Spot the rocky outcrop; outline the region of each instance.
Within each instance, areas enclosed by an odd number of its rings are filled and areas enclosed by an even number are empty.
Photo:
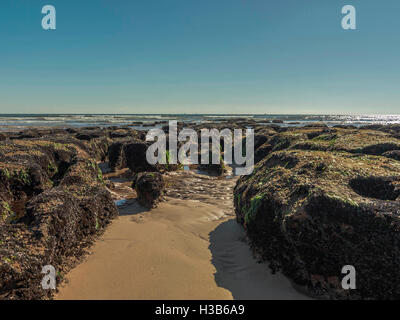
[[[385,157],[333,151],[283,150],[272,153],[256,165],[253,175],[240,177],[234,191],[237,221],[245,227],[254,251],[263,259],[269,261],[272,271],[281,270],[297,285],[302,287],[314,296],[322,298],[349,299],[400,299],[400,293],[400,162]],[[341,272],[344,265],[351,265],[356,268],[356,290],[343,290],[341,283],[344,276]]]
[[[400,150],[392,150],[394,151],[389,151],[382,154],[383,156],[397,160],[399,160],[400,162]]]
[[[137,194],[137,198],[140,204],[148,208],[152,208],[156,207],[162,198],[164,193],[164,188],[165,186],[163,178],[161,174],[157,172],[142,172],[135,175],[132,185],[132,188],[136,190]]]
[[[133,172],[157,171],[156,165],[149,164],[146,158],[146,153],[147,149],[150,145],[150,143],[146,143],[142,141],[132,141],[127,143],[123,147],[123,152],[127,167]]]
[[[42,267],[46,265],[53,265],[57,271],[58,282],[61,282],[62,274],[83,254],[84,250],[103,229],[118,213],[109,192],[105,187],[101,172],[97,164],[107,150],[106,146],[101,146],[98,139],[108,139],[103,137],[95,137],[89,140],[79,140],[65,130],[47,136],[46,132],[38,132],[39,138],[28,138],[20,139],[21,135],[2,142],[0,148],[0,299],[35,299],[51,297],[52,291],[42,289],[40,283],[43,277],[41,273]]]
[[[126,141],[116,141],[110,145],[108,154],[109,158],[109,165],[112,171],[118,170],[121,169],[126,168],[126,163],[125,156],[123,150],[124,144],[128,142]]]
[[[162,172],[178,170],[181,166],[177,164],[172,164],[169,158],[169,152],[166,152],[165,159],[166,164],[159,164],[159,163],[152,165],[147,161],[146,154],[147,149],[152,143],[140,140],[128,140],[124,139],[115,142],[110,145],[109,152],[109,158],[110,168],[114,171],[119,169],[128,168],[134,173],[149,171],[154,172]]]
[[[273,146],[267,142],[268,143],[265,143],[256,149],[255,148],[254,158],[254,162],[257,163],[269,155],[273,148]]]
[[[212,175],[215,175],[220,176],[224,175],[227,171],[223,157],[224,157],[223,153],[221,150],[219,158],[219,162],[215,163],[200,164],[203,156],[200,152],[198,155],[198,163],[199,161],[198,168],[199,170],[207,172]],[[208,156],[209,162],[212,162],[213,155],[212,154],[212,147],[210,144],[209,148],[209,152]],[[222,146],[221,149],[222,151]]]
[[[400,150],[400,141],[390,132],[378,131],[365,128],[362,130],[352,128],[342,127],[329,128],[325,125],[317,124],[310,124],[304,127],[287,128],[285,132],[274,132],[269,129],[266,133],[265,129],[258,131],[255,136],[255,163],[261,160],[271,152],[288,149],[301,150],[328,151],[339,151],[357,154],[382,155],[395,158],[396,152]]]

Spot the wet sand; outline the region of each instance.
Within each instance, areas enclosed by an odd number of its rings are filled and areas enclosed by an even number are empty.
[[[171,173],[170,192],[165,202],[160,203],[159,207],[149,211],[140,206],[132,197],[119,207],[120,215],[107,229],[91,249],[92,253],[85,261],[69,272],[66,276],[68,282],[62,285],[55,299],[307,299],[307,297],[293,289],[288,279],[281,275],[272,275],[266,265],[258,263],[253,257],[246,242],[244,230],[235,222],[232,204],[232,188],[234,180],[220,180],[191,173]],[[124,189],[124,182],[117,182],[117,189]],[[193,193],[188,201],[189,193]],[[197,189],[193,190],[195,184]]]

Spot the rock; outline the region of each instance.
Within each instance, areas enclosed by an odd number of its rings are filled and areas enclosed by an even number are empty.
[[[66,128],[65,131],[70,134],[74,134],[78,133],[79,129],[77,128]]]
[[[258,148],[256,150],[254,154],[254,162],[257,163],[259,162],[267,156],[268,156],[270,152],[271,152],[273,147],[268,143],[266,143],[264,144]]]
[[[118,141],[111,144],[108,151],[109,163],[111,170],[113,171],[124,168],[126,167],[125,154],[124,155],[123,150],[124,144],[127,143],[122,141]]]
[[[289,149],[293,149],[323,151],[343,151],[356,154],[365,154],[380,155],[387,151],[400,150],[400,144],[398,140],[388,133],[378,131],[366,130],[358,130],[335,128],[315,127],[288,128],[285,132],[280,132],[269,138],[268,143],[272,145],[274,151]]]
[[[400,176],[357,176],[349,181],[350,187],[357,193],[362,196],[367,198],[371,198],[383,200],[396,200],[400,195]]]
[[[0,141],[3,141],[7,139],[7,135],[3,133],[0,132]]]
[[[212,161],[212,148],[210,145],[209,150],[209,162],[211,163],[205,164],[201,164],[201,160],[202,156],[199,152],[199,156],[198,163],[199,161],[198,168],[199,170],[208,172],[208,173],[219,176],[224,175],[227,171],[223,158],[223,153],[220,154],[220,156],[219,163],[213,164]]]
[[[255,134],[254,137],[254,149],[257,150],[258,148],[269,140],[269,136],[262,134]]]
[[[307,138],[306,134],[301,132],[297,133],[298,132],[294,133],[290,131],[289,131],[274,135],[269,141],[269,144],[272,146],[272,150],[275,151],[286,149],[290,147],[295,144],[295,142],[301,141],[303,140],[307,140]]]
[[[0,247],[0,299],[4,300],[28,299],[50,298],[50,293],[43,290],[40,285],[42,277],[41,270],[43,263],[42,247],[39,246],[38,242],[29,231],[23,225],[11,224],[0,224],[0,241],[2,241]]]
[[[377,155],[381,155],[386,152],[397,150],[400,151],[400,144],[396,143],[392,143],[388,142],[389,143],[382,143],[369,145],[362,148],[361,152],[366,154]]]
[[[79,133],[75,136],[78,140],[82,140],[89,141],[93,139],[101,137],[102,135],[101,133],[91,132],[87,133]]]
[[[66,255],[76,254],[78,249],[77,244],[83,239],[82,230],[79,226],[82,212],[76,199],[73,195],[62,188],[55,188],[45,192],[34,198],[27,204],[27,218],[31,229],[34,235],[39,241],[46,251],[44,254],[45,260],[45,265],[49,264],[56,265],[62,263],[61,259]]]
[[[33,138],[7,140],[2,143],[0,152],[0,299],[34,299],[51,298],[51,291],[42,290],[40,284],[42,277],[41,270],[44,265],[51,264],[59,271],[69,268],[69,265],[84,253],[84,248],[91,243],[95,235],[100,233],[109,221],[119,214],[109,192],[105,187],[101,172],[92,155],[99,155],[101,147],[96,137],[90,141],[80,141],[62,132],[55,131],[53,136],[44,136]]]
[[[109,162],[111,170],[115,171],[115,170],[128,167],[133,173],[148,171],[158,171],[162,172],[169,171],[177,171],[181,166],[177,164],[170,164],[169,161],[168,153],[165,155],[167,164],[158,164],[152,165],[148,163],[146,156],[147,149],[151,144],[150,142],[146,142],[142,140],[136,139],[135,140],[123,138],[111,144],[108,153]],[[140,134],[138,136],[140,139]]]
[[[110,137],[113,138],[120,138],[131,137],[135,134],[133,134],[133,130],[125,129],[117,129],[110,132]]]
[[[400,150],[392,150],[394,151],[389,151],[385,152],[382,154],[383,156],[397,160],[399,160],[400,162]]]
[[[386,125],[380,124],[370,124],[368,125],[360,126],[359,130],[382,130],[385,126]]]
[[[147,148],[151,144],[140,141],[134,141],[124,144],[123,148],[124,156],[126,163],[127,167],[133,172],[138,173],[136,172],[153,171],[158,171],[157,166],[149,164],[146,158],[146,154]]]
[[[347,124],[336,124],[338,125],[334,125],[333,128],[349,129],[356,129],[357,127],[353,125]]]
[[[288,130],[289,128],[277,125],[278,124],[269,124],[264,127],[267,128],[271,130],[273,130],[277,132],[284,132]]]
[[[162,198],[164,191],[164,182],[163,178],[161,174],[157,172],[142,172],[135,175],[132,185],[132,188],[136,190],[138,198],[139,203],[144,206],[148,208],[153,208],[157,206],[159,202]]]
[[[42,136],[43,134],[40,130],[36,129],[27,129],[18,133],[18,139],[33,138],[38,138]]]
[[[304,127],[309,128],[328,128],[328,127],[325,123],[317,122],[311,122],[313,123],[309,123],[304,126]]]
[[[350,154],[343,152],[331,152],[292,150],[283,150],[271,154],[256,165],[253,174],[240,178],[234,190],[236,219],[245,227],[253,249],[261,258],[268,261],[273,271],[282,270],[295,284],[304,288],[313,296],[337,299],[400,299],[400,275],[398,271],[400,262],[400,167],[397,161],[383,157]],[[341,280],[344,276],[341,271],[344,265],[353,265],[356,270],[357,288],[353,290],[344,290],[341,286]]]
[[[331,141],[337,138],[337,136],[335,133],[331,133],[335,130],[324,130],[320,131],[314,131],[307,133],[307,138],[311,140],[314,139],[316,139],[318,137],[323,137],[324,140]]]
[[[397,134],[393,134],[392,136],[397,139],[400,139],[400,133],[395,133]]]

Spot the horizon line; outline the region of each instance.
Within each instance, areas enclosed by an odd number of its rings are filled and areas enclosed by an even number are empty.
[[[396,116],[400,116],[400,113],[27,113],[18,112],[14,113],[0,113],[0,116],[7,115],[190,115],[199,115],[197,116],[206,115],[217,115],[215,116],[222,115],[220,116],[227,115],[236,115],[240,116],[251,115],[279,115],[283,116],[288,115],[315,115],[319,116],[340,115],[347,115],[351,116],[362,115],[377,115]]]

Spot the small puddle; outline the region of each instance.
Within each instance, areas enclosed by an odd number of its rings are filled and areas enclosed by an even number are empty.
[[[126,199],[123,199],[119,200],[115,200],[114,202],[116,206],[120,206],[124,205],[127,201]]]

